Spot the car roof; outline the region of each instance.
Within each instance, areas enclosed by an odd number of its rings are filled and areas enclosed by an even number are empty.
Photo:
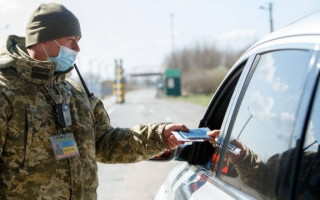
[[[320,36],[320,11],[317,11],[313,13],[299,19],[291,23],[285,27],[270,34],[265,37],[257,42],[249,48],[246,52],[247,52],[256,47],[267,42],[278,39],[288,37],[299,36],[316,35]]]
[[[313,36],[320,37],[320,10],[315,12],[301,18],[291,23],[285,27],[274,32],[268,35],[254,44],[245,51],[234,64],[227,75],[232,74],[232,73],[239,64],[244,62],[250,56],[262,50],[261,49],[260,47],[267,45],[268,42],[275,41],[280,39],[297,37],[297,36],[301,37],[306,36]],[[320,43],[320,38],[319,37],[316,41]]]

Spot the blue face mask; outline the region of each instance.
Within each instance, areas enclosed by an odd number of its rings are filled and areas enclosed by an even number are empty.
[[[60,47],[59,53],[57,57],[48,57],[49,60],[55,63],[56,63],[56,67],[55,72],[64,72],[70,69],[74,63],[76,59],[78,52],[64,46],[60,46],[57,41],[55,41]]]

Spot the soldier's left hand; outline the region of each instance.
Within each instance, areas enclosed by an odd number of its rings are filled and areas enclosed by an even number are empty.
[[[173,136],[172,131],[182,131],[189,132],[189,130],[185,125],[181,124],[169,124],[165,126],[163,134],[166,142],[170,149],[174,149],[183,144],[185,143],[181,141],[178,141],[174,135]]]

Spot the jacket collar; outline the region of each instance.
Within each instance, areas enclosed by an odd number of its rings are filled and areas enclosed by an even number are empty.
[[[64,72],[56,73],[54,71],[56,67],[54,63],[50,61],[41,61],[31,58],[26,52],[24,41],[24,38],[15,36],[9,36],[8,43],[10,40],[10,45],[7,44],[7,53],[11,58],[11,62],[7,62],[7,67],[14,67],[17,71],[19,77],[30,82],[41,84],[49,85],[54,82],[58,83],[65,80],[65,75],[73,69],[72,66],[68,71]]]

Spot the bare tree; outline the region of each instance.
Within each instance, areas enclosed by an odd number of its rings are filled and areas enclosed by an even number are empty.
[[[181,80],[183,92],[189,94],[209,94],[214,92],[227,73],[234,63],[240,56],[244,51],[229,51],[229,52],[218,49],[216,46],[212,45],[201,44],[197,43],[197,44],[190,48],[186,48],[167,57],[164,62],[166,69],[171,69],[173,68],[182,70],[182,76]]]

